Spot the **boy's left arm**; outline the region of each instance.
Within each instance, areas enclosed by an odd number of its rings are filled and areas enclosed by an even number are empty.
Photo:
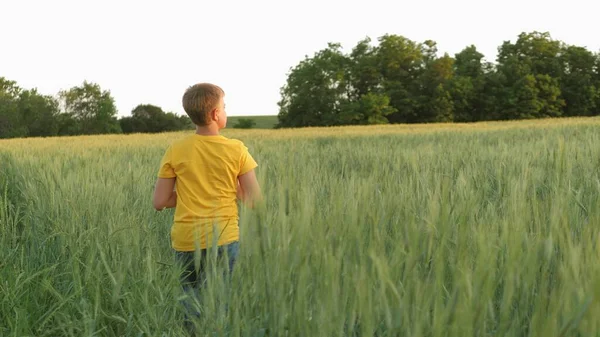
[[[237,183],[237,187],[236,194],[237,200],[243,201],[243,195],[244,193],[242,189],[240,184],[239,179],[236,179]]]
[[[158,178],[155,189],[153,199],[153,205],[156,210],[160,211],[166,208],[171,208],[176,207],[177,201],[177,194],[175,190],[174,191],[176,178]]]

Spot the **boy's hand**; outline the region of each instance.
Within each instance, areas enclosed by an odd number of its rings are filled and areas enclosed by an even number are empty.
[[[176,206],[177,200],[177,194],[175,190],[174,191],[176,178],[158,178],[156,184],[153,199],[153,205],[156,210],[160,211],[166,208],[172,208]]]

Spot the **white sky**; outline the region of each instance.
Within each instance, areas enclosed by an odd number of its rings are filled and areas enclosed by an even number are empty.
[[[78,1],[58,0],[48,1],[0,0],[0,75],[15,81],[23,88],[36,88],[43,93],[52,95],[88,80],[110,91],[116,102],[120,116],[127,115],[138,103],[156,104],[165,110],[183,114],[180,101],[183,92],[189,85],[199,82],[214,82],[225,89],[227,109],[229,116],[278,114],[279,90],[285,83],[289,69],[308,55],[326,47],[328,42],[340,42],[347,52],[361,39],[368,36],[374,41],[384,34],[397,34],[419,42],[429,39],[436,41],[440,51],[453,55],[472,43],[490,60],[495,60],[497,47],[505,40],[515,41],[519,32],[549,31],[554,39],[585,47],[594,52],[600,50],[600,26],[597,16],[600,6],[596,0],[507,0],[501,1],[475,0],[385,1],[379,0],[359,1],[343,0],[245,1],[218,0],[202,1],[144,1],[132,0]]]

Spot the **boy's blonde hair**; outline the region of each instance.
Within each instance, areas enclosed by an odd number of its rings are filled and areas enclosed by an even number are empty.
[[[224,95],[223,89],[216,85],[208,83],[199,83],[188,88],[185,92],[182,99],[183,107],[185,111],[194,123],[199,126],[209,125],[209,113],[218,105],[220,100]]]

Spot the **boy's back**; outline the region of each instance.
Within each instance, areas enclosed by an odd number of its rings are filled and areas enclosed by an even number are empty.
[[[192,251],[198,248],[203,249],[215,245],[221,246],[239,240],[238,213],[236,192],[238,187],[238,177],[256,168],[257,164],[241,141],[230,139],[220,135],[204,135],[194,134],[175,142],[168,148],[163,157],[158,175],[159,178],[175,178],[175,186],[177,193],[177,202],[174,221],[171,231],[172,248],[178,251]]]

